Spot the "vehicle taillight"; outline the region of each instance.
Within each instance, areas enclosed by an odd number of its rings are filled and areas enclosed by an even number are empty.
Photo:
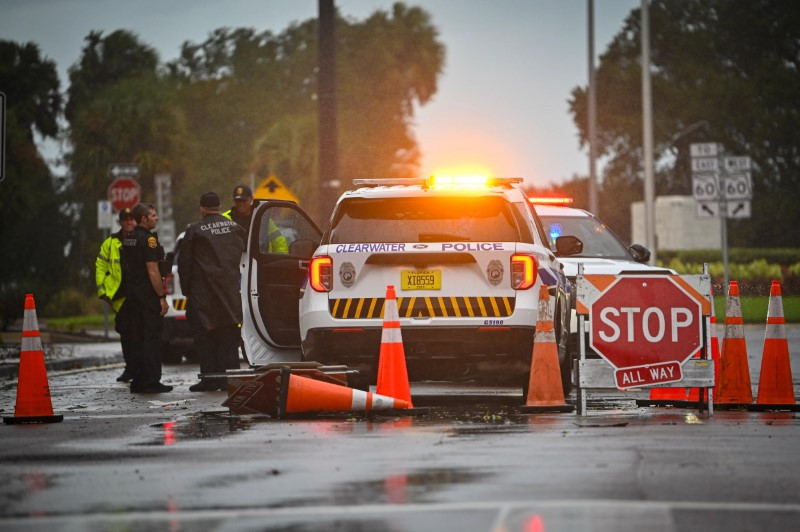
[[[511,265],[510,263],[511,274],[510,278],[512,287],[517,290],[525,290],[530,288],[534,285],[538,268],[538,260],[534,256],[523,254],[514,254],[511,258]]]
[[[328,256],[318,256],[312,258],[309,263],[309,281],[311,286],[315,291],[322,292],[327,292],[331,291],[333,286],[332,265],[332,258]]]
[[[166,294],[174,294],[174,274],[169,274],[164,277],[164,289]]]

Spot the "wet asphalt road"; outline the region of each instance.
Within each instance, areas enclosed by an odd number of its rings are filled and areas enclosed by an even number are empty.
[[[569,414],[520,415],[514,401],[465,398],[452,405],[430,407],[417,416],[353,415],[282,421],[261,417],[235,417],[220,406],[225,393],[188,393],[198,371],[195,365],[165,366],[163,382],[177,386],[173,393],[151,396],[130,394],[125,385],[114,382],[121,369],[114,366],[49,372],[54,409],[66,418],[61,424],[2,427],[0,454],[0,530],[268,530],[549,530],[791,530],[800,524],[800,425],[795,412],[716,412],[712,419],[687,409],[637,407],[633,399],[647,393],[592,393],[588,418]],[[763,328],[748,326],[748,350],[754,393],[758,382]],[[800,388],[800,326],[789,327],[796,397]],[[16,384],[11,380],[0,382],[3,415],[13,412]],[[95,357],[107,353],[113,363],[119,344],[87,346]],[[415,395],[415,405],[424,407],[426,399]]]

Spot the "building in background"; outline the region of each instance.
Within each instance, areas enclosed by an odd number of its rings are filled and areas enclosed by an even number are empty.
[[[655,201],[655,232],[657,249],[666,250],[721,249],[721,235],[720,218],[697,218],[697,203],[692,196],[658,196]],[[631,206],[632,242],[645,242],[644,202],[634,202]]]

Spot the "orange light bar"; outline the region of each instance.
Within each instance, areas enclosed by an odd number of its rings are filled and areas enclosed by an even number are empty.
[[[529,197],[528,200],[530,203],[537,204],[560,205],[569,205],[573,203],[574,199],[570,197]]]
[[[309,263],[309,283],[314,290],[320,292],[329,292],[332,288],[333,281],[332,270],[332,258],[328,256],[318,256],[312,258]]]

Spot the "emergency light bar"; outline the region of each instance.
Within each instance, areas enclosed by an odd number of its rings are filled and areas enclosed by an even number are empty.
[[[371,187],[384,186],[393,186],[397,185],[406,186],[416,185],[428,188],[448,188],[484,188],[494,186],[509,186],[523,182],[523,177],[497,177],[475,176],[431,176],[428,178],[377,178],[353,179],[353,186]]]
[[[570,197],[529,197],[528,201],[533,204],[559,205],[563,206],[572,204],[574,200]]]

